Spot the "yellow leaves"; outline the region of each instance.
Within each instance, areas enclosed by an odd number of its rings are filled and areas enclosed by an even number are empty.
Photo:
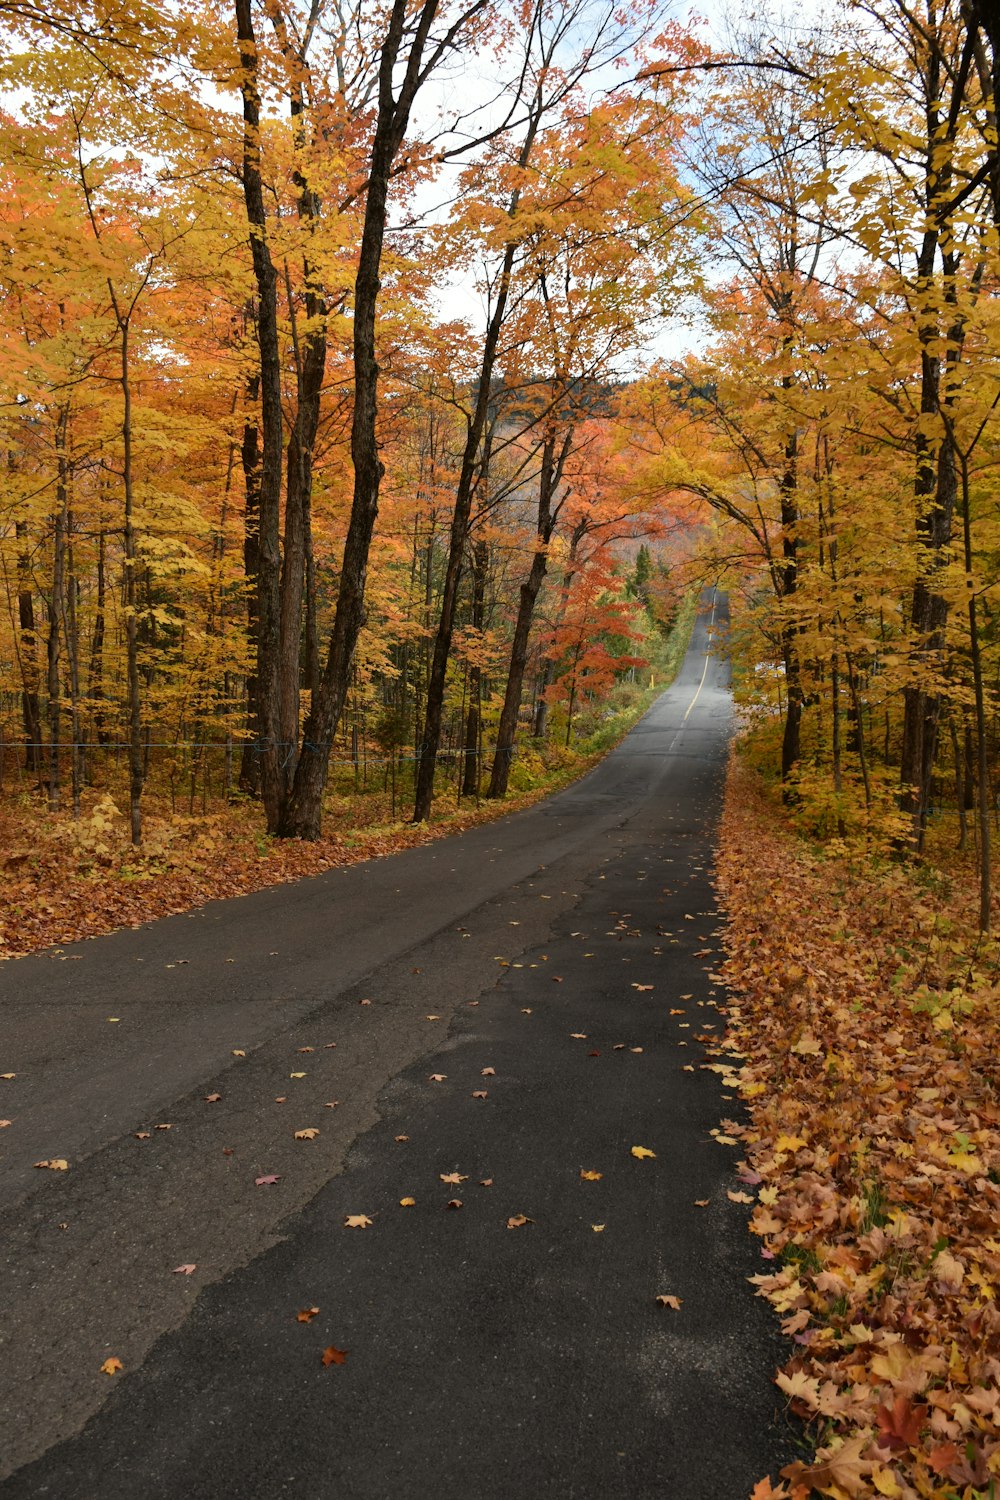
[[[41,1160],[34,1163],[35,1168],[46,1169],[56,1171],[64,1171],[68,1170],[68,1161],[63,1158],[48,1159]]]
[[[776,1153],[793,1152],[805,1147],[808,1143],[802,1136],[780,1133],[774,1143],[774,1149]]]
[[[346,1215],[344,1221],[344,1227],[355,1229],[366,1229],[372,1225],[373,1221],[369,1216],[362,1214]]]
[[[602,1173],[597,1171],[581,1169],[579,1174],[581,1179],[588,1181],[598,1181],[602,1179]]]
[[[807,1032],[789,1049],[792,1053],[804,1056],[822,1056],[823,1048],[815,1036]]]
[[[591,1227],[593,1233],[600,1233],[604,1232],[606,1225],[603,1223],[599,1224],[592,1224]]]
[[[780,1371],[774,1381],[790,1400],[800,1401],[810,1409],[815,1409],[819,1402],[819,1378],[805,1375],[801,1370],[789,1375]]]
[[[112,1377],[123,1369],[122,1361],[116,1357],[108,1357],[100,1367],[100,1372]]]
[[[672,1294],[659,1294],[654,1299],[657,1305],[675,1310],[679,1310],[682,1304],[682,1299]]]
[[[506,1226],[508,1230],[521,1228],[534,1222],[534,1220],[527,1216],[522,1214],[516,1214],[509,1217],[506,1222]]]
[[[301,1079],[307,1076],[305,1072],[300,1071],[290,1072],[289,1077],[292,1079]]]
[[[399,1199],[399,1205],[402,1207],[410,1207],[415,1206],[416,1202],[415,1198],[411,1196],[407,1196]]]
[[[631,1155],[638,1159],[651,1159],[655,1157],[655,1153],[651,1150],[642,1146],[631,1146]]]
[[[312,1127],[307,1127],[294,1132],[294,1139],[302,1141],[313,1141],[320,1133],[318,1128]]]
[[[451,1185],[457,1185],[468,1179],[467,1174],[461,1174],[456,1171],[445,1174],[439,1174],[440,1180],[444,1183]]]

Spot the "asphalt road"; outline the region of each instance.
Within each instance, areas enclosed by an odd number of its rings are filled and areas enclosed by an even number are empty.
[[[712,616],[704,609],[679,678],[616,751],[582,781],[533,809],[451,839],[3,966],[0,982],[0,1112],[0,1202],[4,1264],[0,1358],[0,1495],[5,1500],[259,1500],[289,1494],[312,1500],[499,1500],[514,1493],[577,1500],[743,1500],[756,1480],[790,1456],[792,1440],[771,1376],[780,1356],[771,1316],[745,1281],[761,1262],[743,1207],[729,1200],[739,1153],[708,1133],[740,1108],[703,1061],[703,1038],[721,1032],[724,992],[711,976],[720,943],[710,864],[732,711],[725,663],[707,652]],[[34,1162],[66,1159],[66,1172],[36,1169]]]

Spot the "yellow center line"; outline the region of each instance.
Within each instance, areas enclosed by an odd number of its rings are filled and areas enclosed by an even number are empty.
[[[716,608],[716,598],[714,594],[709,630],[709,644],[706,650],[705,662],[701,679],[697,689],[682,719],[682,723],[686,721],[694,707],[705,683],[710,658],[711,640],[711,632],[713,628]]]

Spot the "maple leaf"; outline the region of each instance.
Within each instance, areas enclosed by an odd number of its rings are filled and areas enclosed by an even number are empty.
[[[597,1171],[580,1169],[580,1178],[589,1181],[596,1181],[601,1180],[603,1174]]]
[[[923,1406],[914,1406],[908,1396],[898,1395],[891,1408],[883,1405],[876,1408],[876,1418],[880,1428],[879,1445],[896,1451],[918,1446],[921,1428],[927,1416],[927,1408]]]
[[[344,1221],[344,1227],[349,1227],[353,1229],[365,1229],[371,1225],[373,1221],[371,1218],[363,1214],[356,1215],[346,1215]]]
[[[259,1187],[267,1185],[273,1185],[279,1182],[281,1179],[279,1174],[269,1174],[255,1178],[255,1186]]]
[[[134,1137],[137,1139],[143,1140],[151,1138],[151,1132],[147,1131],[134,1132]]]
[[[655,986],[648,984],[632,983],[631,987],[638,992],[645,992],[652,991]]]
[[[216,1093],[204,1096],[205,1102],[219,1102],[222,1097],[220,1093]]]
[[[300,1323],[309,1323],[318,1315],[320,1310],[318,1306],[312,1306],[298,1311],[296,1315],[296,1321]]]
[[[486,1077],[495,1076],[495,1069],[492,1067],[484,1067],[481,1071],[481,1076]]]
[[[433,1074],[429,1076],[429,1081],[439,1082],[444,1081],[447,1077],[447,1075],[441,1074]]]
[[[33,1164],[37,1168],[47,1169],[57,1171],[63,1171],[68,1170],[68,1160],[61,1158],[54,1158],[37,1161]]]
[[[316,1127],[308,1127],[294,1132],[294,1138],[297,1140],[306,1140],[310,1141],[316,1138],[320,1132]]]
[[[453,1199],[446,1202],[446,1209],[451,1210],[458,1210],[462,1208],[463,1204],[462,1200]]]
[[[638,1159],[649,1159],[655,1157],[655,1153],[651,1150],[642,1146],[633,1146],[631,1149],[631,1155]]]
[[[655,1302],[661,1306],[670,1308],[678,1311],[682,1304],[682,1299],[672,1294],[660,1294],[655,1297]]]
[[[343,1365],[348,1357],[348,1351],[339,1349],[334,1346],[329,1346],[323,1350],[321,1357],[321,1361],[324,1367],[328,1367],[332,1365]]]
[[[471,1096],[472,1098],[481,1099],[486,1099],[489,1093],[485,1090],[478,1090],[476,1091],[472,1091]]]
[[[173,1274],[180,1274],[189,1275],[193,1274],[196,1269],[196,1263],[187,1263],[176,1266],[173,1270]]]
[[[522,1214],[511,1215],[507,1220],[506,1227],[509,1229],[516,1229],[535,1222],[531,1218]]]
[[[694,1206],[700,1207],[704,1207],[709,1206],[711,1199],[705,1199],[703,1200],[694,1200]]]
[[[112,1376],[123,1369],[123,1365],[120,1359],[116,1357],[109,1357],[100,1367],[101,1373]]]
[[[817,1407],[819,1399],[819,1382],[816,1377],[808,1376],[801,1371],[796,1371],[790,1375],[782,1371],[775,1377],[775,1382],[790,1400],[800,1400],[813,1409]]]
[[[731,1201],[742,1204],[749,1204],[754,1202],[754,1198],[750,1195],[740,1191],[727,1190],[727,1198]]]
[[[468,1180],[467,1175],[460,1174],[456,1171],[448,1174],[439,1174],[440,1180],[445,1183],[451,1185],[457,1185],[463,1181]]]
[[[928,1455],[927,1460],[928,1464],[934,1473],[941,1475],[946,1474],[949,1468],[959,1460],[959,1450],[953,1441],[936,1446]]]

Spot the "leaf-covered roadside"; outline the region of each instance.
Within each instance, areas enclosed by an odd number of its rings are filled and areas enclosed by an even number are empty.
[[[790,832],[751,774],[733,758],[719,856],[720,893],[728,913],[726,980],[733,994],[728,1045],[738,1055],[740,1088],[750,1112],[743,1177],[757,1196],[750,1223],[762,1246],[757,1291],[774,1305],[793,1352],[776,1380],[818,1447],[813,1464],[798,1462],[758,1484],[754,1498],[883,1495],[908,1500],[977,1500],[1000,1491],[1000,1111],[997,1066],[1000,1038],[996,950],[975,949],[973,889],[960,875],[931,889],[901,865],[875,870],[814,851]]]

